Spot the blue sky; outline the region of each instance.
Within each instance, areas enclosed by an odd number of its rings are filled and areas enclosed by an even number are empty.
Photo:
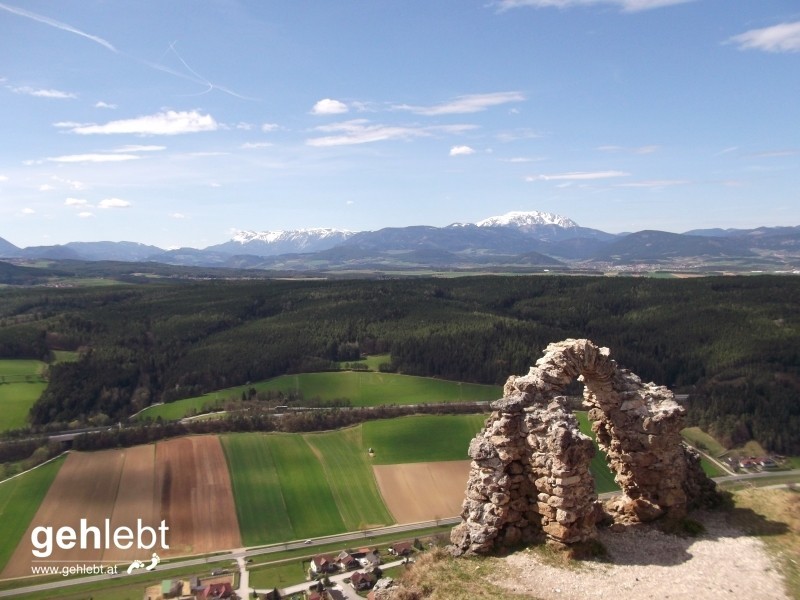
[[[800,225],[800,7],[796,0],[201,0],[0,0],[0,236],[22,247],[72,241],[131,240],[167,247],[204,247],[228,240],[234,231],[331,227],[358,231],[397,226],[472,222],[514,210],[538,210],[561,214],[585,226],[613,232],[655,229],[678,232],[707,227]]]

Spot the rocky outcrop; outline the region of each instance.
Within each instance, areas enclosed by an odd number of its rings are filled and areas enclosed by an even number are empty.
[[[622,493],[604,508],[617,522],[646,522],[665,515],[681,519],[693,502],[703,501],[715,494],[714,485],[700,469],[698,456],[681,441],[684,411],[667,388],[650,383],[645,384],[634,374],[617,366],[606,348],[599,348],[588,340],[568,340],[549,345],[544,355],[526,376],[510,376],[504,388],[504,397],[492,404],[493,412],[470,445],[471,468],[460,522],[450,534],[454,554],[483,554],[524,543],[543,541],[569,545],[589,540],[595,536],[595,525],[605,512],[597,500],[589,465],[595,449],[591,439],[580,432],[576,418],[567,407],[564,388],[576,378],[584,383],[584,399],[600,449],[604,451]]]

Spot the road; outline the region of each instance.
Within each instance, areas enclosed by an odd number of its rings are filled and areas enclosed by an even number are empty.
[[[350,542],[390,534],[408,532],[440,526],[460,523],[460,516],[416,523],[389,526],[316,538],[307,544],[303,541],[293,541],[261,547],[236,549],[217,555],[183,559],[173,562],[162,562],[157,570],[161,572],[195,566],[204,566],[216,563],[235,562],[240,570],[246,572],[246,561],[253,557],[297,549],[307,549],[311,555],[315,547],[324,545]],[[119,580],[130,576],[122,575],[101,575],[62,580],[26,586],[18,589],[0,591],[0,598],[25,595],[31,593],[62,588],[115,579]],[[713,478],[716,482],[721,483],[779,476],[793,476],[800,477],[800,468],[789,471],[750,473]],[[600,495],[602,499],[609,498],[616,493],[612,492]],[[129,577],[140,577],[143,583],[146,579],[141,573]],[[123,574],[127,565],[123,565],[120,570]]]

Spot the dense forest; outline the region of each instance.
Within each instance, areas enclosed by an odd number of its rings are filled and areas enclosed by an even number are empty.
[[[0,357],[49,359],[53,350],[78,350],[80,360],[51,365],[47,390],[31,411],[33,424],[120,419],[152,403],[172,400],[287,373],[328,369],[333,361],[352,360],[362,354],[391,353],[391,371],[483,383],[501,383],[511,374],[524,374],[550,341],[583,336],[610,348],[615,360],[644,378],[690,395],[688,419],[734,445],[754,437],[774,451],[800,455],[800,278],[765,276],[666,279],[551,276],[484,277],[322,281],[241,281],[165,282],[97,288],[7,288],[0,291]]]

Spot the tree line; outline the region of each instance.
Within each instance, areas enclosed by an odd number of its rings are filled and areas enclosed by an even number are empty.
[[[800,454],[800,303],[800,278],[789,276],[749,276],[664,279],[563,276],[487,276],[450,279],[426,278],[384,280],[163,282],[105,288],[41,289],[5,289],[0,291],[0,357],[48,359],[53,350],[77,350],[79,361],[50,365],[48,388],[30,412],[32,424],[121,420],[155,402],[165,402],[286,374],[329,369],[334,361],[351,361],[363,354],[390,353],[391,363],[381,368],[394,372],[501,385],[510,374],[524,374],[549,343],[569,337],[586,338],[609,348],[615,360],[644,378],[690,395],[688,418],[731,444],[754,437],[776,452]]]

